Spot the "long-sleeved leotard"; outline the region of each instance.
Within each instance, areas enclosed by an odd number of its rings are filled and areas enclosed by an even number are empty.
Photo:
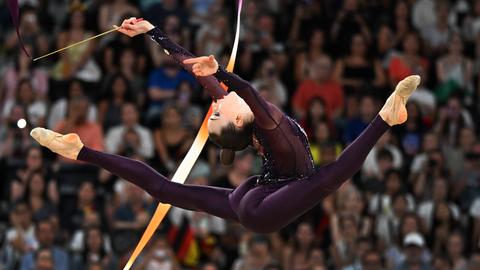
[[[118,156],[99,152],[83,147],[77,159],[95,164],[139,186],[164,203],[192,210],[203,211],[224,218],[238,221],[253,231],[261,233],[273,232],[285,226],[310,209],[335,190],[358,171],[370,150],[389,127],[378,115],[355,141],[348,146],[335,162],[315,170],[311,161],[310,152],[305,134],[295,121],[286,116],[275,107],[262,99],[249,83],[232,74],[221,69],[214,76],[199,78],[200,82],[214,98],[221,98],[224,94],[216,90],[221,90],[218,80],[222,81],[244,99],[254,112],[255,120],[255,134],[264,148],[264,166],[262,175],[251,177],[235,190],[205,186],[183,185],[172,182],[143,163]],[[148,33],[179,63],[193,56],[178,45],[169,40],[159,29],[156,28]],[[191,66],[183,65],[187,70],[191,71]]]
[[[307,138],[304,132],[296,122],[288,117],[275,106],[265,100],[259,95],[258,91],[251,86],[251,84],[234,74],[226,71],[220,67],[218,71],[214,76],[228,87],[230,91],[235,91],[250,107],[254,115],[254,132],[256,137],[263,147],[263,153],[264,159],[263,172],[259,181],[268,181],[280,179],[301,178],[310,175],[313,171],[314,166],[309,147]],[[172,56],[175,61],[184,67],[187,71],[192,72],[192,65],[183,64],[184,60],[195,56],[177,44],[172,41],[159,28],[155,28],[147,32],[164,50],[168,55]],[[210,95],[214,99],[221,99],[226,93],[221,88],[217,80],[213,76],[197,77],[203,87]]]

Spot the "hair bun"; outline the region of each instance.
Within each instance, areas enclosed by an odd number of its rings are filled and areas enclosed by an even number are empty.
[[[220,154],[220,159],[222,164],[226,166],[228,166],[232,164],[234,160],[235,156],[235,151],[230,149],[221,149]]]

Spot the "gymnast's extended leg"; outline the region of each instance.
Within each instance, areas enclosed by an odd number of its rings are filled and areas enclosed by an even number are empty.
[[[172,182],[144,163],[131,159],[94,150],[84,146],[76,134],[72,134],[62,135],[46,129],[41,128],[37,128],[31,131],[32,137],[36,139],[40,144],[49,148],[53,151],[66,157],[83,161],[96,165],[140,187],[162,202],[186,209],[197,211],[202,211],[225,219],[238,220],[237,216],[230,206],[228,197],[233,190],[207,186],[185,185]]]
[[[290,223],[320,202],[324,198],[335,191],[346,181],[359,171],[366,157],[377,141],[391,126],[405,122],[407,117],[405,106],[406,100],[419,84],[420,80],[419,76],[412,76],[401,82],[379,113],[359,137],[346,148],[335,162],[320,168],[308,178],[294,181],[280,187],[266,197],[264,194],[268,188],[255,188],[250,191],[242,198],[237,211],[240,220],[246,227],[259,232],[269,232],[277,230]]]

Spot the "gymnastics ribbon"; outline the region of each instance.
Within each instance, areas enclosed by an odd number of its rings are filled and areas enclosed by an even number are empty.
[[[6,0],[7,6],[11,16],[12,22],[16,30],[17,35],[19,43],[22,49],[29,58],[32,59],[32,58],[26,49],[22,38],[20,34],[19,23],[20,19],[19,12],[19,7],[18,0]]]
[[[198,133],[193,143],[186,156],[175,173],[171,181],[183,184],[187,178],[191,170],[198,158],[208,138],[207,122],[212,112],[212,105],[210,107]],[[151,238],[171,207],[171,205],[159,203],[155,212],[140,240],[124,268],[124,270],[129,270],[138,256]],[[235,36],[234,44],[227,68],[228,71],[233,72],[233,68],[235,63],[238,47],[240,27],[240,18],[243,0],[239,0],[237,10],[238,10],[237,17],[236,35]],[[223,84],[222,86],[226,91],[227,89]]]

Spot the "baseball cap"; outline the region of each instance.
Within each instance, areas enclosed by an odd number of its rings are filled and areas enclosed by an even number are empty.
[[[426,244],[422,235],[416,232],[413,232],[406,235],[403,242],[404,246],[417,246],[422,247]]]

